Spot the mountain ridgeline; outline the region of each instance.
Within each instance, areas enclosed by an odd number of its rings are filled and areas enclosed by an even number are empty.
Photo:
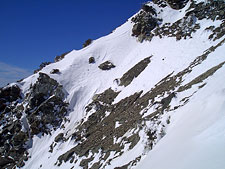
[[[223,158],[225,154],[224,144],[225,104],[224,69],[225,59],[225,0],[153,0],[142,5],[141,9],[124,24],[105,37],[93,41],[89,39],[81,50],[68,52],[56,57],[55,63],[45,62],[30,77],[8,85],[0,89],[0,168],[5,169],[25,168],[30,169],[52,168],[73,169],[154,169],[210,169],[214,168],[221,169],[225,168],[225,163]]]

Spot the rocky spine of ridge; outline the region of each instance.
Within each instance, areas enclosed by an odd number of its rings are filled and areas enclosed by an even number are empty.
[[[214,40],[221,38],[225,33],[225,4],[223,0],[213,1],[215,0],[209,0],[209,1],[198,3],[196,5],[195,1],[190,1],[190,7],[187,9],[185,17],[179,20],[174,23],[166,23],[162,24],[163,19],[159,17],[160,15],[160,11],[157,13],[155,8],[147,4],[149,3],[143,5],[142,9],[137,15],[132,18],[132,21],[134,24],[132,31],[132,36],[138,37],[138,41],[143,42],[143,40],[151,41],[155,37],[161,38],[165,36],[169,37],[173,37],[177,40],[192,38],[192,34],[196,32],[200,27],[196,20],[209,19],[214,20],[221,20],[222,24],[218,27],[210,27],[206,30],[213,32],[209,37],[210,40]],[[166,8],[169,4],[173,9],[178,10],[182,8],[187,4],[187,0],[158,0],[152,1],[161,8]]]

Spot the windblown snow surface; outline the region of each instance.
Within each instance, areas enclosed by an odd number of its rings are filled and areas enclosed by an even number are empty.
[[[69,121],[64,124],[66,128],[53,131],[52,135],[34,136],[33,141],[33,146],[28,151],[30,156],[29,160],[25,163],[24,169],[35,169],[42,168],[47,169],[54,168],[69,169],[73,167],[76,169],[80,168],[79,163],[83,157],[77,157],[77,163],[63,162],[61,166],[54,165],[57,161],[58,157],[72,148],[75,144],[69,137],[82,119],[89,116],[85,110],[85,106],[91,102],[94,95],[103,92],[110,87],[115,91],[121,91],[115,99],[113,103],[117,103],[121,100],[139,91],[143,90],[142,95],[146,93],[164,78],[170,74],[175,75],[183,70],[187,67],[199,56],[205,53],[211,46],[215,46],[222,41],[224,37],[214,41],[207,39],[211,32],[204,29],[212,25],[217,26],[221,24],[220,20],[213,21],[209,19],[197,20],[196,22],[200,24],[200,29],[192,34],[192,38],[182,39],[178,41],[173,37],[155,37],[150,41],[137,42],[137,38],[131,36],[133,24],[130,18],[126,23],[119,27],[110,34],[94,41],[91,45],[78,51],[74,50],[68,54],[60,61],[49,65],[43,68],[41,72],[45,73],[62,84],[64,89],[67,94],[65,101],[69,103],[70,111],[68,117]],[[125,143],[124,153],[120,156],[110,153],[109,158],[113,159],[109,163],[105,164],[103,168],[111,169],[125,165],[139,156],[142,156],[135,166],[129,165],[128,168],[147,169],[225,169],[225,66],[222,64],[221,68],[216,71],[210,76],[195,84],[186,90],[176,93],[176,97],[172,99],[169,110],[161,116],[161,123],[165,123],[164,127],[165,131],[165,135],[156,141],[152,149],[146,149],[146,136],[141,129],[139,133],[140,139],[133,149],[129,149]],[[190,73],[185,74],[182,81],[183,86],[187,84],[200,75],[225,61],[225,45],[222,44],[209,54],[206,59],[192,69]],[[121,78],[126,72],[139,62],[149,56],[151,56],[151,61],[141,74],[137,77],[127,86],[119,86],[115,79]],[[180,10],[176,10],[166,7],[160,15],[163,19],[163,23],[172,23],[184,17],[190,3]],[[30,85],[35,83],[38,77],[38,73],[23,80],[20,85],[24,93],[28,92]],[[49,153],[49,148],[55,138],[59,133],[63,133],[67,135],[69,139],[66,141],[58,144],[54,149],[53,153]],[[116,67],[107,71],[100,70],[97,66],[106,61],[111,61]],[[145,117],[155,111],[158,105],[153,105],[146,113]],[[100,155],[96,154],[93,161],[88,165],[91,169],[91,165],[99,161]],[[61,74],[50,74],[51,69],[59,69]],[[91,57],[95,58],[95,64],[89,64],[87,60]],[[183,98],[189,98],[182,106],[175,108],[173,107],[180,106]],[[147,122],[145,128],[150,128],[152,124]],[[156,10],[160,10],[157,5],[152,4]],[[170,117],[170,123],[166,124],[167,117]],[[117,122],[116,127],[121,126]]]

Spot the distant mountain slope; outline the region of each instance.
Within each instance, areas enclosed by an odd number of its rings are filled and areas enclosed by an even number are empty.
[[[225,141],[225,84],[225,56],[225,35],[225,1],[199,0],[154,0],[143,5],[142,9],[125,23],[110,34],[94,41],[83,49],[78,51],[73,50],[55,62],[47,65],[31,76],[19,82],[10,84],[0,90],[0,168],[11,168],[42,169],[56,168],[69,169],[124,169],[128,168],[151,169],[225,169]]]

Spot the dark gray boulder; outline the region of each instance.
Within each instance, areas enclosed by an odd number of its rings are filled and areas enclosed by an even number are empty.
[[[95,63],[95,58],[94,57],[90,57],[89,60],[89,64],[91,64]]]
[[[59,74],[60,73],[59,69],[52,69],[50,73],[53,74]]]
[[[0,88],[0,112],[2,111],[6,108],[7,104],[7,103],[15,101],[23,97],[21,97],[21,92],[20,88],[16,85],[11,85],[13,86],[9,86],[2,88]]]
[[[109,70],[116,67],[115,66],[115,65],[109,61],[107,61],[103,63],[98,66],[100,69],[105,70]]]

